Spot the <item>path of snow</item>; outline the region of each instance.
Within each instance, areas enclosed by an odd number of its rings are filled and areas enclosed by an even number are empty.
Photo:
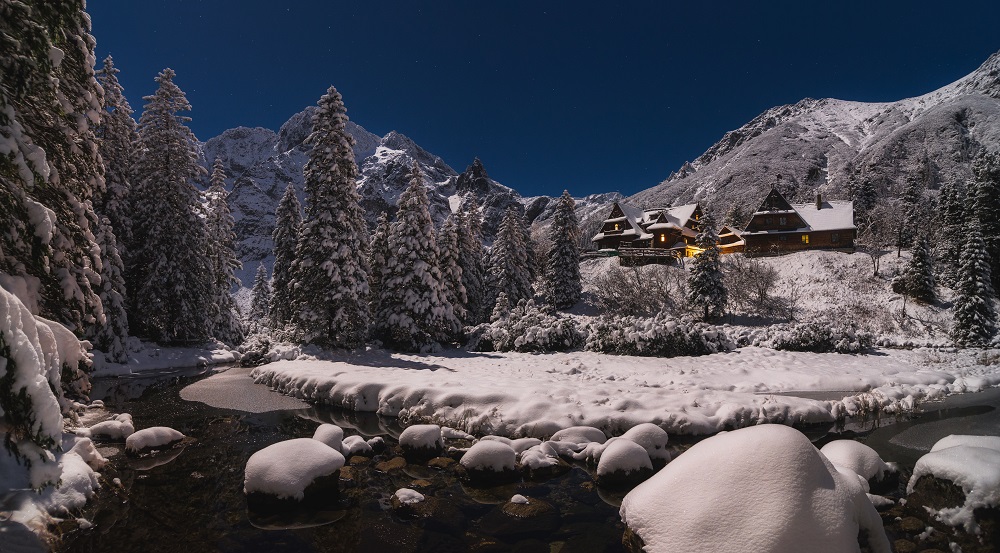
[[[912,407],[915,401],[938,398],[953,392],[977,391],[1000,384],[1000,365],[976,365],[977,351],[950,353],[926,350],[890,350],[871,355],[812,354],[745,347],[735,352],[707,356],[667,359],[604,355],[591,352],[544,354],[446,352],[441,355],[405,355],[374,351],[333,357],[329,360],[279,361],[253,370],[254,380],[296,397],[352,410],[374,412],[411,421],[432,421],[472,432],[547,437],[559,429],[576,425],[596,426],[613,436],[639,423],[652,422],[672,433],[704,434],[760,422],[813,423],[833,421],[836,415],[853,414],[864,402],[852,397],[860,393],[887,411]],[[838,391],[849,397],[839,401],[821,401],[777,394],[798,391]]]

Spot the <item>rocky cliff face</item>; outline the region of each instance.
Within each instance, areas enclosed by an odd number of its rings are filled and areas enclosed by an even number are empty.
[[[965,181],[971,177],[970,160],[981,149],[1000,150],[1000,53],[994,54],[974,73],[927,95],[886,103],[866,103],[829,99],[804,101],[770,109],[738,129],[728,133],[694,162],[686,164],[660,184],[630,197],[636,205],[681,204],[696,201],[707,203],[719,214],[735,203],[753,208],[774,183],[793,201],[809,201],[818,191],[830,198],[845,198],[850,183],[871,180],[882,195],[898,195],[908,178],[920,178],[932,191],[946,181]]]

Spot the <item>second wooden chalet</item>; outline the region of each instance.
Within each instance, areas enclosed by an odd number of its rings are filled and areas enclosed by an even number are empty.
[[[790,204],[776,189],[772,188],[741,234],[745,244],[746,253],[760,255],[810,249],[824,249],[854,252],[856,229],[853,220],[853,201],[824,201],[819,194],[813,204]]]
[[[615,202],[608,218],[603,222],[601,231],[591,239],[599,250],[617,250],[630,249],[657,250],[649,253],[662,252],[663,255],[675,257],[692,256],[699,251],[695,246],[695,240],[700,229],[701,209],[698,204],[641,210],[621,202]]]

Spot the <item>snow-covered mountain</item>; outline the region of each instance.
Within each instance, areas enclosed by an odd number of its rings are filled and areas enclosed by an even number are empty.
[[[354,153],[359,169],[358,189],[371,227],[383,210],[394,216],[397,199],[408,184],[408,174],[414,159],[420,165],[427,180],[432,216],[439,225],[453,209],[458,209],[465,194],[475,193],[484,217],[484,234],[487,242],[492,242],[504,212],[511,205],[527,213],[529,222],[541,224],[550,217],[554,204],[549,197],[522,198],[516,191],[491,179],[481,161],[476,159],[460,174],[437,156],[425,150],[405,135],[394,131],[380,137],[349,121],[347,130],[355,139]],[[277,133],[268,129],[242,127],[228,130],[204,143],[202,150],[206,164],[211,164],[217,156],[223,160],[231,192],[229,199],[236,223],[238,254],[245,267],[237,274],[247,286],[251,282],[258,263],[263,262],[269,269],[273,262],[271,234],[274,227],[274,210],[288,183],[295,185],[300,201],[304,201],[304,181],[302,171],[308,157],[309,145],[303,143],[311,130],[311,118],[315,108],[310,107],[289,119]],[[580,199],[579,209],[584,213],[592,203],[604,205],[609,195]]]
[[[695,201],[706,202],[719,214],[735,203],[753,208],[775,182],[791,201],[809,201],[817,191],[832,198],[846,197],[849,183],[870,179],[882,194],[898,194],[908,178],[921,178],[931,190],[946,181],[964,181],[971,177],[970,160],[981,148],[1000,151],[1000,51],[971,74],[936,91],[918,97],[885,103],[867,103],[828,99],[805,99],[795,104],[772,108],[738,129],[731,131],[693,162],[687,163],[657,186],[638,193],[629,199],[638,205],[680,204]]]

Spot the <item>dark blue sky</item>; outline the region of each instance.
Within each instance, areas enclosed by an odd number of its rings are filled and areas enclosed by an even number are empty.
[[[628,195],[656,184],[687,160],[694,159],[722,136],[770,107],[812,96],[882,102],[927,93],[972,71],[1000,47],[1000,3],[995,0],[951,3],[920,1],[643,2],[435,1],[423,7],[412,1],[89,0],[99,60],[112,53],[131,104],[139,111],[158,71],[171,66],[193,105],[192,128],[202,141],[236,125],[277,128],[293,114],[316,102],[331,83],[343,93],[350,118],[378,135],[397,129],[460,171],[479,155],[492,177],[526,195],[618,191]]]

